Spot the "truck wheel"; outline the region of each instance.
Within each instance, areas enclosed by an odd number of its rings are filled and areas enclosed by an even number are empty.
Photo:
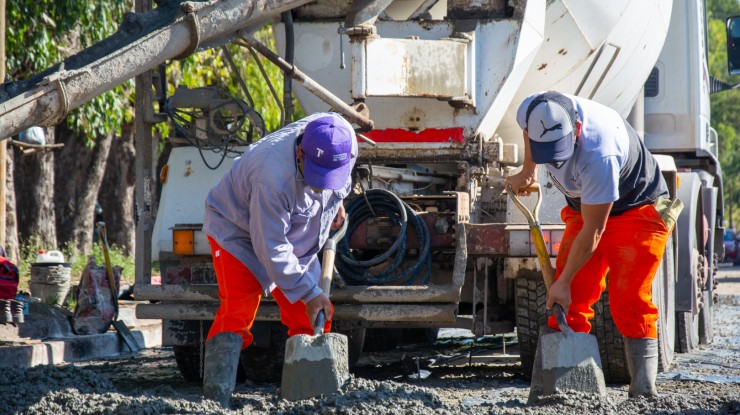
[[[600,355],[605,381],[608,383],[628,383],[630,379],[625,359],[624,345],[622,336],[617,328],[611,315],[608,288],[602,294],[600,299],[593,307],[595,314],[591,322],[592,326],[591,333],[596,336],[599,347]],[[607,277],[607,287],[608,285],[608,275]]]
[[[173,346],[174,356],[179,370],[185,380],[189,382],[200,382],[202,379],[200,367],[202,363],[200,351],[200,347],[188,345],[182,346]]]
[[[439,328],[407,328],[403,329],[402,340],[404,343],[415,344],[433,344],[437,340],[439,333]]]
[[[680,353],[687,353],[695,349],[699,343],[699,314],[694,314],[691,312],[676,312],[677,328],[677,348]]]
[[[709,290],[702,291],[703,305],[699,315],[699,340],[700,344],[710,344],[713,339],[713,292]]]
[[[700,309],[698,312],[688,311],[680,311],[676,312],[677,330],[677,350],[681,353],[688,353],[695,349],[699,344]],[[698,267],[693,266],[691,277],[693,280],[692,282],[695,286],[698,284],[695,282],[699,275]],[[691,265],[698,264],[699,255],[697,250],[693,249],[694,260]],[[696,287],[697,292],[700,288]]]
[[[522,367],[526,378],[530,378],[534,356],[536,351],[539,327],[546,325],[545,312],[546,291],[542,281],[519,278],[516,282],[516,321]],[[659,355],[659,371],[664,371],[668,369],[673,359],[676,328],[674,305],[675,287],[675,256],[673,250],[673,236],[668,241],[664,257],[653,281],[653,300],[659,310],[658,327]],[[608,289],[603,292],[601,298],[593,307],[595,312],[590,333],[596,336],[599,347],[603,371],[607,383],[625,383],[629,381],[629,375],[624,353],[623,339],[612,318],[609,305]]]
[[[358,327],[347,329],[342,329],[337,326],[336,332],[347,336],[348,346],[348,364],[350,368],[356,367],[363,350],[367,329],[363,327]]]
[[[203,362],[204,355],[201,357],[201,350],[200,346],[184,345],[180,346],[173,346],[174,355],[179,370],[185,380],[189,382],[201,382],[202,378],[201,369]],[[236,381],[239,383],[243,383],[247,378],[240,362],[237,372]]]
[[[403,329],[393,328],[370,328],[366,330],[364,341],[363,351],[368,352],[384,352],[393,350],[400,345],[403,332]]]
[[[673,360],[676,340],[675,299],[675,290],[676,272],[674,244],[674,237],[672,233],[667,242],[663,259],[657,271],[652,285],[653,301],[658,308],[659,315],[657,323],[658,327],[659,366],[658,371],[663,372],[668,370]]]
[[[531,379],[532,368],[536,351],[540,327],[546,326],[546,313],[545,309],[546,299],[546,290],[544,282],[541,280],[522,278],[517,278],[515,284],[515,290],[516,326],[520,357],[523,374],[526,379]]]
[[[238,380],[243,373],[244,378],[253,382],[258,383],[278,382],[281,379],[285,353],[285,344],[288,338],[287,329],[284,325],[279,322],[270,322],[267,331],[269,338],[269,344],[265,344],[257,345],[253,344],[241,351],[239,368],[237,372]]]
[[[519,278],[516,281],[516,314],[517,334],[520,352],[520,359],[524,375],[527,379],[531,378],[532,367],[537,346],[539,329],[546,325],[546,289],[543,281]],[[592,324],[591,334],[595,335],[599,345],[600,357],[605,378],[607,383],[624,383],[630,381],[624,356],[624,350],[622,338],[613,321],[609,310],[608,291],[605,290],[600,300],[593,306],[595,313]]]

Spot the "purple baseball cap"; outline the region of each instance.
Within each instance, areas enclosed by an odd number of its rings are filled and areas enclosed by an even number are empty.
[[[344,121],[333,115],[329,115],[313,120],[307,124],[301,144],[304,154],[304,177],[307,184],[311,186],[325,189],[338,190],[344,187],[350,175],[351,165],[353,132]]]

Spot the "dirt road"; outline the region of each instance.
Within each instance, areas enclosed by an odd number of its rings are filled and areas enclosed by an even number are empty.
[[[660,398],[627,400],[627,385],[608,385],[608,399],[599,400],[589,396],[572,393],[547,398],[535,406],[526,406],[529,385],[521,375],[514,335],[506,338],[506,354],[502,348],[501,337],[474,340],[446,330],[433,346],[404,346],[393,352],[365,354],[351,382],[342,393],[331,397],[297,402],[288,402],[277,398],[277,384],[239,384],[235,393],[233,411],[223,411],[212,402],[202,402],[200,384],[185,382],[179,374],[170,349],[145,350],[136,355],[72,365],[6,371],[0,379],[0,391],[5,398],[0,404],[0,413],[47,414],[269,413],[302,414],[523,414],[732,414],[740,414],[740,269],[722,265],[720,273],[720,300],[715,309],[716,337],[713,344],[688,354],[679,354],[670,371],[659,375],[658,386]]]

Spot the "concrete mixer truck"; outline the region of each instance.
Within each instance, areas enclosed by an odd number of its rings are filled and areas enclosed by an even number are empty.
[[[199,379],[204,339],[219,304],[207,237],[201,230],[206,194],[248,143],[236,130],[247,123],[263,136],[259,102],[223,96],[211,88],[179,89],[171,96],[153,97],[154,91],[163,91],[157,65],[209,48],[235,42],[248,53],[258,53],[280,67],[292,81],[285,83],[284,97],[294,94],[306,113],[332,109],[345,115],[357,127],[360,149],[350,202],[372,210],[372,197],[388,196],[410,215],[371,215],[360,223],[354,223],[338,250],[332,300],[336,307],[335,328],[349,336],[352,361],[364,350],[393,349],[404,337],[433,340],[440,328],[462,328],[477,336],[516,334],[524,373],[530,374],[539,328],[545,321],[545,291],[526,219],[502,192],[505,178],[521,165],[523,149],[514,113],[525,96],[540,90],[556,90],[588,98],[614,108],[629,120],[658,160],[669,187],[685,204],[653,284],[653,300],[659,308],[660,367],[667,368],[676,352],[685,352],[712,338],[713,277],[722,254],[722,177],[717,155],[717,134],[710,126],[709,96],[713,84],[707,69],[705,1],[676,0],[591,2],[516,0],[348,0],[284,1],[214,1],[162,2],[152,11],[141,1],[114,37],[30,79],[2,85],[0,95],[0,136],[6,137],[31,126],[57,123],[68,111],[122,81],[137,76],[137,200],[136,281],[137,317],[163,320],[163,345],[172,346],[179,368],[187,379]],[[279,373],[286,333],[280,324],[278,307],[267,298],[258,311],[254,344],[242,353],[241,375],[254,379]],[[595,305],[594,332],[599,341],[607,382],[628,381],[623,347],[605,296]],[[543,204],[540,216],[549,256],[555,259],[564,227],[558,213],[566,201],[542,173]],[[177,120],[165,169],[157,171],[151,143],[153,125]],[[252,35],[265,22],[271,23],[277,46],[273,51]],[[159,261],[161,284],[152,284],[151,262]],[[290,120],[290,102],[277,94],[285,120]],[[163,183],[159,198],[154,190],[157,179]],[[187,118],[172,115],[192,108]]]

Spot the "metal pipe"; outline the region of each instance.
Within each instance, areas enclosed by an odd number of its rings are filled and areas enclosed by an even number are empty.
[[[310,0],[213,0],[203,3],[188,2],[181,5],[181,9],[174,12],[164,7],[145,13],[130,13],[126,18],[132,29],[143,27],[131,40],[130,32],[121,30],[106,40],[111,50],[100,57],[101,42],[66,60],[68,70],[63,63],[28,80],[6,85],[0,93],[6,100],[0,104],[0,139],[6,138],[35,125],[53,125],[61,121],[68,112],[122,83],[168,60],[177,58],[196,49],[198,45],[248,27],[262,23],[268,18],[309,2]]]
[[[416,175],[411,173],[396,171],[389,169],[379,168],[375,165],[372,171],[372,177],[387,180],[391,180],[421,183],[448,184],[450,180],[448,179],[426,175]]]
[[[385,303],[450,302],[459,301],[459,284],[447,284],[445,285],[407,286],[348,286],[344,288],[333,288],[331,295],[332,301],[339,304],[346,303]],[[182,285],[178,284],[164,285],[136,284],[134,288],[134,294],[137,300],[187,301],[213,301],[218,299],[218,285]]]
[[[349,105],[344,102],[328,90],[302,72],[295,66],[287,62],[268,48],[268,47],[252,37],[244,35],[242,37],[247,44],[255,49],[295,80],[302,84],[308,90],[348,118],[352,122],[360,126],[362,131],[368,131],[374,128],[374,122],[368,118],[358,113]]]
[[[289,64],[293,65],[295,44],[294,39],[294,28],[292,14],[289,10],[282,13],[285,29],[286,42],[285,49],[285,59]],[[287,72],[284,72],[283,97],[283,104],[285,111],[285,116],[283,126],[292,122],[292,112],[293,107],[292,98],[292,80]]]
[[[343,305],[335,305],[333,320],[358,321],[371,321],[426,322],[431,321],[451,323],[455,323],[457,304],[397,304]],[[218,307],[217,303],[176,302],[178,303],[139,304],[136,309],[136,317],[140,319],[188,320],[212,320],[215,316]],[[279,321],[279,307],[275,304],[266,302],[260,305],[257,316],[258,320]]]

